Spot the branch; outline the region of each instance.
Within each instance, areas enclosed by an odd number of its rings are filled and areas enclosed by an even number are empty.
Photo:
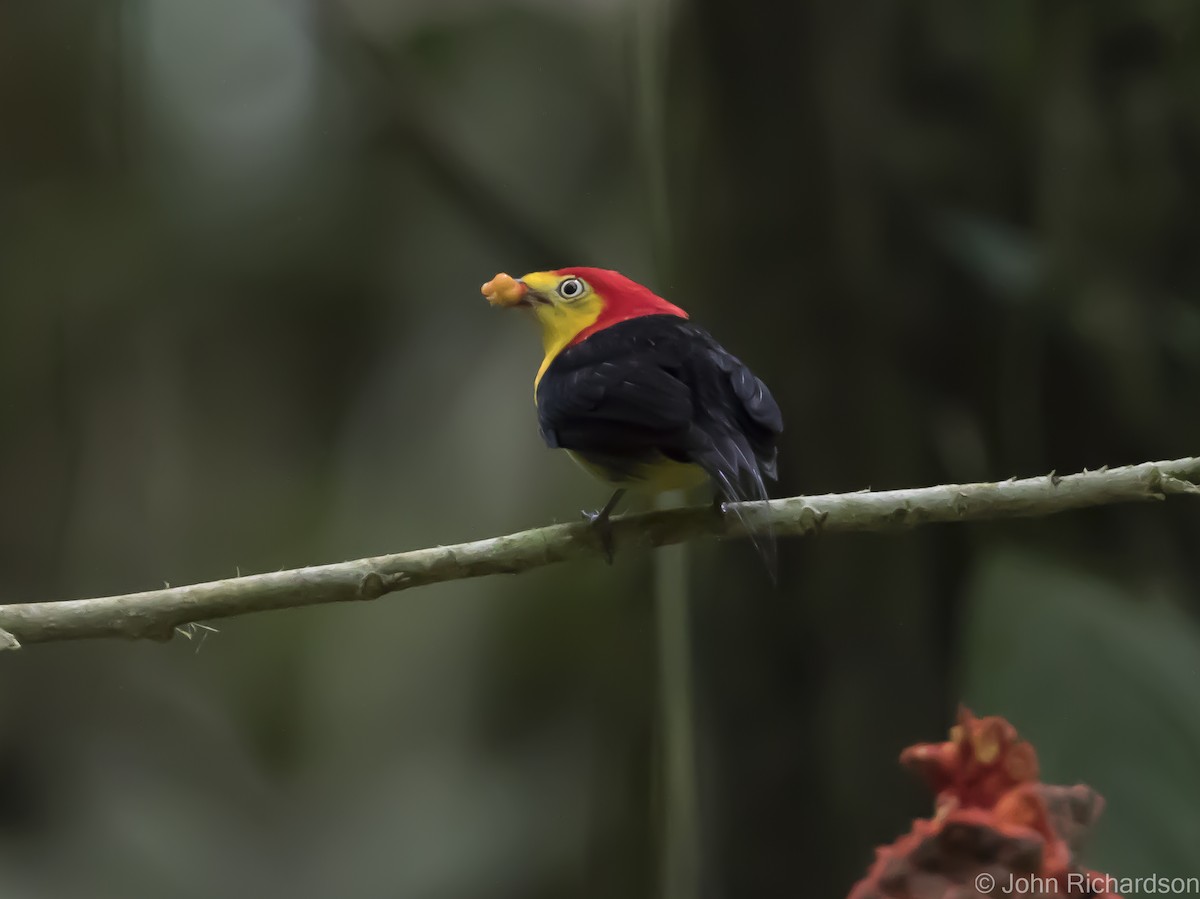
[[[467,543],[118,596],[49,602],[0,605],[0,650],[37,642],[111,636],[169,639],[176,628],[195,622],[283,608],[379,598],[383,595],[435,583],[502,573],[513,574],[571,559],[602,556],[602,547],[586,522],[554,525]],[[785,498],[763,503],[730,504],[727,516],[718,516],[707,505],[617,517],[612,520],[614,542],[618,550],[673,544],[704,536],[733,537],[771,530],[778,536],[807,536],[827,533],[905,530],[923,524],[1044,516],[1087,507],[1163,499],[1172,494],[1200,494],[1200,458],[1187,458],[1060,476],[1056,474],[1001,482]]]

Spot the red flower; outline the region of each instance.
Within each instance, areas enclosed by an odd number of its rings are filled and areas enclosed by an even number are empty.
[[[1107,878],[1080,866],[1075,857],[1078,842],[1103,809],[1103,799],[1087,786],[1061,787],[1040,784],[1036,753],[1008,721],[998,717],[977,718],[963,707],[946,743],[913,745],[900,754],[901,763],[921,774],[936,794],[934,818],[915,820],[911,831],[891,845],[877,849],[875,863],[850,893],[850,899],[971,899],[975,897],[1057,897],[1072,896],[1120,899],[1108,891]]]

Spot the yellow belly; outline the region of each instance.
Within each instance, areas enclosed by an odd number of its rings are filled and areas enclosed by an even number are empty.
[[[627,478],[617,479],[607,470],[588,461],[574,452],[567,450],[568,455],[593,476],[606,483],[618,487],[639,490],[652,493],[658,493],[673,490],[688,489],[699,486],[708,480],[708,475],[703,469],[696,465],[663,458],[659,461],[643,464]]]

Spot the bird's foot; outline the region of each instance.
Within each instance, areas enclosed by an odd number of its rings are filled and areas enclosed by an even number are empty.
[[[605,505],[599,511],[582,511],[583,518],[588,521],[596,534],[608,564],[613,564],[613,537],[610,516],[626,492],[624,488],[619,488],[613,494]]]
[[[614,554],[614,545],[611,520],[608,510],[603,509],[593,511],[581,510],[582,517],[589,523],[596,535],[606,560],[609,565],[613,564]]]

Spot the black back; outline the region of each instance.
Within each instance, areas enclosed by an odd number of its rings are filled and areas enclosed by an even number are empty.
[[[721,347],[707,332],[682,318],[653,314],[613,325],[562,351],[547,368],[536,391],[540,430],[548,447],[569,449],[618,476],[660,455],[702,466],[729,501],[767,499],[764,478],[776,478],[776,440],[783,428],[781,412],[767,387],[738,359]]]

